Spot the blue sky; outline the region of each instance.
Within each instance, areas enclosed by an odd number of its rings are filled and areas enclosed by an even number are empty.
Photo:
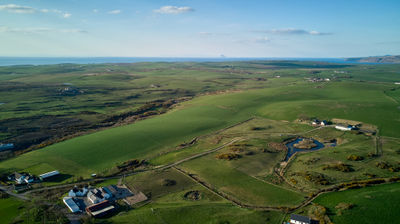
[[[343,57],[400,54],[400,0],[392,0],[267,0],[129,0],[0,0],[0,56],[111,56],[134,57],[219,57],[223,55],[230,57]]]

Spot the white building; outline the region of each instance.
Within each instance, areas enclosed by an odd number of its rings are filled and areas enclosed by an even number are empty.
[[[72,213],[81,212],[80,208],[79,207],[73,199],[74,198],[68,197],[64,197],[63,200],[64,203],[69,209]]]
[[[0,143],[0,151],[5,151],[6,150],[13,149],[14,148],[14,144],[12,143],[4,144]]]
[[[81,189],[79,189],[75,186],[74,188],[69,191],[68,196],[71,197],[82,197],[86,196],[87,192],[88,194],[88,189],[85,187]]]
[[[348,126],[339,125],[336,125],[335,128],[342,131],[350,131],[354,128],[350,125]]]
[[[112,197],[111,196],[111,195],[106,192],[103,188],[97,188],[92,190],[91,190],[87,193],[87,197],[90,202],[94,204],[96,204],[104,201]]]
[[[60,174],[59,171],[56,170],[54,171],[49,172],[39,175],[39,178],[42,180],[56,175]]]
[[[290,224],[311,224],[312,222],[312,221],[309,217],[293,214],[291,214],[290,219]]]

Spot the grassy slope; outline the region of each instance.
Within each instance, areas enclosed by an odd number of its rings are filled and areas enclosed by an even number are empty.
[[[267,212],[253,211],[236,207],[228,203],[198,203],[189,205],[185,204],[156,204],[145,206],[141,208],[133,210],[128,213],[119,215],[114,217],[109,220],[112,223],[144,223],[148,224],[169,223],[184,224],[188,223],[195,224],[201,224],[206,223],[213,224],[228,223],[232,224],[247,223],[279,223],[282,218],[282,214],[277,212]]]
[[[246,174],[238,169],[235,169],[236,163],[232,163],[225,161],[217,160],[214,156],[216,155],[211,155],[204,157],[182,164],[182,167],[190,173],[195,174],[201,179],[220,190],[241,201],[251,205],[268,206],[289,206],[298,204],[303,200],[303,196],[300,194],[259,180]]]
[[[5,223],[3,224],[10,223],[18,216],[19,212],[18,207],[22,206],[23,204],[22,202],[16,199],[12,198],[9,198],[5,199],[0,199],[0,223]]]
[[[360,189],[348,190],[348,191],[325,194],[317,198],[314,202],[323,205],[329,209],[331,219],[335,223],[351,223],[355,224],[360,223],[364,224],[375,223],[395,223],[400,217],[400,213],[398,212],[400,209],[400,183],[396,183],[394,184],[388,184]],[[335,206],[340,202],[350,203],[356,206],[350,210],[344,211],[342,215],[338,216]]]
[[[399,136],[400,122],[398,118],[400,112],[397,108],[397,104],[385,96],[382,89],[387,88],[386,84],[375,84],[342,82],[326,84],[324,88],[315,88],[316,84],[306,83],[288,86],[255,90],[237,93],[201,97],[189,102],[183,103],[183,107],[166,114],[130,125],[107,130],[69,140],[1,163],[0,169],[14,168],[19,169],[41,163],[47,163],[63,172],[75,175],[87,175],[93,172],[103,170],[120,162],[133,158],[144,158],[155,154],[168,147],[175,146],[196,136],[214,131],[248,118],[254,114],[276,119],[294,120],[300,113],[325,118],[346,118],[379,125],[382,135]]]
[[[228,223],[263,223],[268,220],[268,223],[278,223],[282,218],[282,213],[276,212],[260,212],[243,209],[233,205],[229,202],[210,191],[174,169],[169,169],[164,171],[148,172],[132,176],[126,178],[125,183],[129,186],[141,191],[150,197],[152,203],[140,208],[121,213],[108,220],[112,223]],[[184,196],[188,191],[198,191],[200,195],[200,199],[195,201],[186,199]],[[165,186],[162,181],[166,179],[173,180],[177,183],[170,186]]]

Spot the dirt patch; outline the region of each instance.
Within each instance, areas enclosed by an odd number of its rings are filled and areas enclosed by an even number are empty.
[[[269,145],[268,146],[272,149],[279,151],[283,151],[286,150],[286,146],[282,143],[271,142],[267,144]]]
[[[172,186],[176,185],[176,181],[175,180],[167,179],[163,179],[162,182],[162,186]]]
[[[186,193],[185,193],[184,197],[186,200],[197,201],[201,199],[201,193],[198,191],[190,191]]]
[[[303,140],[293,145],[295,147],[301,149],[311,149],[317,146],[312,139],[303,139]]]

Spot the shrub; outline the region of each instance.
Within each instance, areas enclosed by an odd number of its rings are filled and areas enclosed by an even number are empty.
[[[362,156],[351,154],[353,155],[349,155],[347,158],[347,160],[352,161],[360,161],[364,159]]]
[[[343,211],[352,209],[354,206],[354,205],[350,203],[346,203],[342,202],[335,206],[335,210],[336,208],[337,210],[338,215],[342,215]]]
[[[224,154],[220,154],[216,155],[217,160],[218,159],[222,159],[229,160],[237,159],[241,158],[241,155],[234,153],[222,153]]]
[[[299,172],[292,174],[294,175],[301,176],[305,178],[306,180],[311,182],[315,184],[323,185],[327,185],[330,183],[327,177],[324,175],[320,173],[307,171],[308,172]]]
[[[351,165],[346,164],[342,163],[338,163],[336,164],[330,164],[326,165],[321,169],[326,170],[334,170],[344,172],[351,172],[355,170],[351,167]]]
[[[386,169],[391,172],[396,172],[400,171],[400,167],[395,167],[392,165],[386,162],[382,161],[380,162],[376,162],[375,166],[382,169]]]
[[[163,179],[162,181],[162,185],[165,186],[172,186],[176,185],[176,181],[171,179]]]
[[[320,158],[312,158],[310,159],[309,159],[306,161],[302,163],[306,165],[311,165],[316,163],[316,162],[320,160]]]
[[[377,156],[374,152],[370,152],[366,155],[370,158],[373,158]]]

